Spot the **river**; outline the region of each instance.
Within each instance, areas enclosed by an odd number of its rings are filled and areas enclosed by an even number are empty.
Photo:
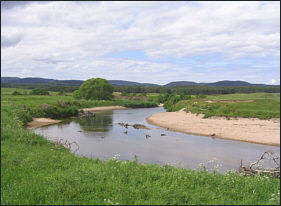
[[[280,153],[280,147],[272,146],[236,141],[200,136],[190,135],[178,132],[169,131],[164,128],[162,128],[148,124],[145,118],[155,113],[166,112],[162,106],[155,108],[127,109],[101,111],[96,111],[94,117],[82,117],[63,119],[61,123],[42,127],[34,129],[35,133],[44,135],[46,138],[74,142],[74,141],[79,145],[79,149],[74,153],[80,156],[85,156],[93,158],[97,158],[105,160],[118,154],[120,160],[134,160],[136,157],[139,162],[157,164],[161,165],[170,164],[176,166],[193,169],[197,169],[203,165],[210,171],[214,169],[218,168],[219,172],[224,172],[230,169],[239,169],[241,158],[243,161],[243,165],[247,166],[259,159],[264,151],[270,150],[276,158]],[[147,126],[150,130],[142,129],[136,129],[132,126],[124,127],[117,123],[140,124]],[[263,167],[270,166],[277,166],[274,162],[267,159],[262,163]],[[72,150],[78,148],[76,144],[72,143]]]

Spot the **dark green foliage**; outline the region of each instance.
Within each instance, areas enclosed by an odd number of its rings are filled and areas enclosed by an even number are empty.
[[[157,98],[157,102],[160,103],[165,103],[169,98],[170,94],[168,93],[164,94],[166,95],[159,94]]]
[[[17,91],[15,91],[11,94],[14,95],[21,95],[23,94]]]
[[[72,97],[75,99],[81,100],[83,96],[82,97],[82,93],[78,90],[77,90],[73,92]]]
[[[180,100],[187,100],[191,99],[191,95],[185,95],[183,92],[180,96]],[[206,96],[205,95],[205,97],[206,97]]]
[[[76,99],[81,99],[83,98],[87,100],[111,100],[113,97],[113,92],[114,88],[113,87],[107,80],[100,78],[93,78],[85,81],[77,91],[73,92],[73,97]]]
[[[38,90],[33,89],[30,93],[30,95],[49,95],[49,92],[48,91],[44,89]]]
[[[280,93],[280,86],[214,86],[192,85],[188,85],[186,86],[167,87],[161,86],[151,87],[129,86],[114,86],[114,91],[117,92],[138,93],[144,93],[142,92],[151,93],[162,93],[160,94],[170,93],[168,94],[174,93],[178,95],[182,94],[182,93],[190,95],[197,95],[202,94],[206,95],[221,94],[247,93],[259,93],[263,92],[270,93]]]
[[[121,96],[127,96],[129,95],[125,92],[122,92]]]
[[[266,86],[256,85],[246,86],[248,85],[233,86],[226,84],[221,84],[222,86],[217,86],[195,85],[176,86],[172,87],[158,86],[114,86],[114,92],[141,93],[162,93],[160,94],[170,93],[168,94],[174,93],[178,95],[183,94],[181,93],[192,95],[205,94],[203,95],[223,94],[246,93],[259,93],[263,92],[270,93],[280,93],[280,86]],[[82,85],[83,81],[76,80],[72,80],[68,81],[66,80],[64,81],[51,82],[39,83],[1,83],[1,87],[17,88],[34,89],[39,90],[44,89],[50,91],[58,92],[62,90],[66,92],[73,92],[78,89],[80,85]]]
[[[60,90],[58,94],[59,95],[64,96],[65,95],[65,91],[64,90]]]
[[[179,96],[177,96],[174,94],[170,94],[168,99],[164,104],[164,108],[167,109],[167,113],[168,112],[172,111],[174,105],[181,100]]]
[[[159,105],[155,102],[141,101],[131,101],[129,102],[124,104],[124,107],[137,108],[147,108],[152,107],[156,107]]]
[[[27,109],[25,105],[21,105],[19,108],[14,110],[16,116],[19,118],[20,124],[22,126],[26,124],[28,123],[26,122],[31,122],[33,119],[32,115],[30,113],[30,108]]]
[[[197,94],[199,95],[196,95],[196,99],[201,99],[206,98],[206,95],[201,94]]]
[[[56,105],[51,106],[45,103],[41,104],[41,114],[38,115],[42,115],[46,117],[56,118],[67,117],[76,116],[78,113],[78,106],[74,103],[58,101],[58,106]]]

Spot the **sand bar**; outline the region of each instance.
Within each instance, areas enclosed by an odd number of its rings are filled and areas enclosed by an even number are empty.
[[[183,108],[182,110],[175,112],[169,112],[154,114],[147,118],[146,119],[148,123],[154,125],[159,126],[165,128],[169,128],[169,130],[174,131],[190,134],[202,136],[209,136],[213,138],[218,138],[241,141],[256,143],[275,146],[280,146],[280,118],[276,119],[266,120],[261,120],[257,118],[232,118],[228,120],[224,117],[219,117],[203,118],[203,114],[196,115],[191,113],[186,113]]]
[[[101,107],[88,108],[84,108],[82,109],[84,112],[91,111],[89,112],[94,111],[101,111],[108,110],[123,109],[129,109],[129,108],[121,106],[105,106]]]
[[[62,121],[60,120],[56,120],[49,118],[33,118],[33,121],[32,122],[28,122],[26,126],[25,125],[25,129],[33,129],[38,127],[52,124],[56,124]]]

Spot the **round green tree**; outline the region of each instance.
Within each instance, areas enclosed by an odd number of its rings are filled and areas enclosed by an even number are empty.
[[[79,90],[74,91],[73,93],[73,97],[76,99],[80,99],[84,98],[87,100],[91,99],[92,100],[110,100],[113,98],[113,94],[114,88],[107,80],[100,78],[94,78],[86,80],[80,87]]]

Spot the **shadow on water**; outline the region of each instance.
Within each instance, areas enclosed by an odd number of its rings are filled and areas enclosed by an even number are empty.
[[[177,132],[167,131],[166,129],[151,125],[146,122],[145,118],[155,113],[166,112],[161,106],[157,108],[152,108],[100,111],[96,112],[94,117],[73,118],[65,119],[59,124],[46,126],[34,129],[34,132],[42,134],[51,139],[62,139],[77,143],[80,148],[76,154],[95,158],[106,159],[119,154],[121,160],[134,160],[136,155],[139,162],[158,164],[162,165],[169,164],[182,167],[194,169],[198,168],[200,164],[205,166],[210,170],[219,165],[223,165],[218,168],[220,172],[239,168],[241,159],[243,159],[243,164],[248,165],[258,160],[264,151],[271,150],[275,156],[280,154],[280,147],[277,147],[251,143],[219,139],[213,139],[209,137],[190,135]],[[117,123],[142,124],[146,126],[151,130],[137,129],[131,126],[125,127]],[[263,166],[275,166],[273,162],[264,160]]]

